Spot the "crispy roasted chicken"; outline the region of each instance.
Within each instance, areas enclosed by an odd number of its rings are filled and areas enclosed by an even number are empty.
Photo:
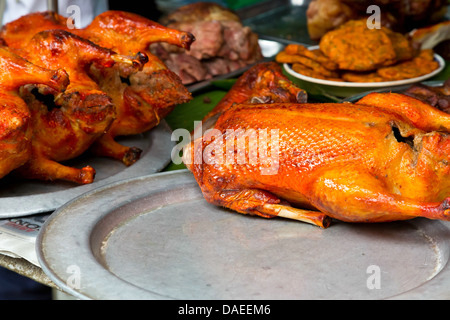
[[[37,66],[17,55],[13,53],[5,47],[0,47],[0,67],[2,71],[0,77],[0,179],[24,164],[30,159],[32,152],[32,146],[31,146],[33,131],[32,126],[31,113],[27,105],[20,95],[20,88],[27,85],[57,95],[69,85],[69,79],[67,73],[61,69],[54,71]]]
[[[141,61],[140,55],[135,59],[120,55],[111,50],[99,46],[85,39],[64,30],[50,30],[37,33],[28,43],[24,43],[13,51],[37,65],[50,69],[64,69],[69,75],[70,83],[64,92],[55,96],[50,94],[45,90],[40,90],[30,86],[23,87],[21,93],[26,102],[31,113],[31,125],[33,132],[31,141],[32,149],[32,155],[28,162],[16,170],[16,173],[26,178],[48,180],[65,180],[83,184],[94,182],[95,170],[89,166],[80,169],[63,166],[61,162],[80,156],[97,140],[108,130],[115,119],[116,111],[112,100],[87,73],[92,66],[101,69],[109,69],[116,65],[126,73],[131,68],[140,69],[145,61]]]
[[[151,43],[163,41],[188,49],[195,39],[191,34],[168,28],[135,14],[118,11],[108,11],[96,17],[90,25],[84,29],[70,29],[71,24],[67,18],[52,12],[33,13],[18,19],[4,26],[0,35],[11,48],[22,48],[37,32],[53,29],[60,29],[68,31],[92,42],[99,46],[110,49],[125,56],[134,55],[140,51],[140,58],[148,57],[148,61],[142,70],[131,69],[127,72],[122,64],[117,64],[109,68],[98,68],[96,64],[89,65],[88,75],[98,86],[98,88],[110,97],[116,109],[116,119],[109,127],[107,131],[95,144],[92,150],[100,155],[112,157],[121,161],[128,166],[138,160],[141,150],[133,147],[126,147],[119,144],[114,140],[117,136],[139,134],[149,130],[157,125],[176,105],[189,101],[192,97],[188,90],[183,86],[179,77],[167,68],[158,58],[151,54],[148,48]]]
[[[95,145],[95,151],[101,155],[106,155],[121,160],[127,165],[132,165],[137,159],[140,151],[133,148],[124,147],[115,142],[114,138],[118,136],[139,134],[147,131],[154,127],[173,110],[176,105],[190,101],[192,97],[177,75],[166,67],[164,63],[149,51],[150,44],[157,42],[165,42],[188,50],[195,39],[192,34],[165,27],[157,23],[134,14],[116,11],[109,11],[97,16],[94,20],[86,29],[77,31],[83,36],[105,47],[110,48],[122,54],[128,54],[129,50],[145,53],[150,59],[141,72],[133,73],[125,83],[116,71],[105,73],[94,71],[97,80],[103,90],[112,96],[117,109],[117,118],[108,131]]]
[[[450,220],[450,184],[448,177],[450,170],[450,115],[409,96],[392,93],[373,93],[356,103],[237,103],[221,114],[213,128],[185,148],[183,158],[185,164],[192,172],[208,202],[245,214],[257,215],[268,218],[282,217],[304,221],[325,228],[330,225],[332,218],[349,222],[381,222],[411,219],[417,217]]]

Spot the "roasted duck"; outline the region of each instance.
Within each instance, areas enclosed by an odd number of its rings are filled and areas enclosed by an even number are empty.
[[[239,212],[269,218],[276,216],[305,221],[325,228],[329,226],[332,218],[349,222],[381,222],[410,219],[417,217],[450,220],[450,183],[448,177],[450,170],[450,115],[413,98],[400,94],[370,94],[356,104],[348,103],[307,104],[289,103],[257,104],[236,104],[221,115],[212,130],[186,147],[183,156],[184,162],[193,173],[207,201]]]
[[[236,103],[263,103],[290,102],[307,103],[307,93],[293,84],[283,73],[280,65],[274,62],[266,62],[257,64],[244,73],[236,82],[231,89],[211,112],[206,115],[202,121],[202,129],[205,130],[213,127],[219,116],[222,114]]]
[[[79,156],[83,153],[108,130],[115,118],[116,112],[112,100],[89,76],[87,70],[93,66],[99,69],[107,69],[116,66],[127,74],[130,69],[140,69],[145,61],[139,54],[135,59],[120,55],[111,50],[96,45],[90,41],[63,30],[50,30],[37,33],[28,43],[24,43],[22,48],[14,50],[16,53],[37,65],[51,69],[63,68],[69,74],[70,82],[64,93],[50,96],[46,90],[37,89],[33,86],[26,86],[20,92],[27,103],[31,113],[31,125],[33,132],[31,141],[32,147],[32,155],[28,162],[15,171],[25,178],[48,180],[65,180],[83,184],[93,182],[95,171],[91,166],[80,169],[65,166],[59,163]]]
[[[91,66],[89,74],[98,84],[100,89],[110,96],[116,108],[116,119],[107,132],[96,144],[92,149],[98,154],[112,157],[120,160],[127,165],[133,164],[139,157],[141,150],[120,145],[114,140],[116,136],[140,134],[156,126],[177,105],[188,101],[192,99],[191,95],[181,82],[178,76],[171,71],[156,57],[150,53],[148,48],[151,43],[158,42],[167,42],[187,50],[195,39],[191,34],[171,29],[149,20],[138,15],[119,11],[108,11],[96,17],[92,23],[85,29],[68,29],[68,19],[53,12],[34,13],[23,17],[4,26],[1,35],[10,47],[22,47],[26,40],[32,38],[36,32],[51,29],[65,29],[91,41],[103,47],[111,49],[120,54],[128,55],[140,52],[147,55],[149,60],[141,71],[129,73],[127,77],[123,77],[122,71],[114,67],[108,69]]]
[[[67,73],[62,70],[52,71],[35,65],[14,54],[5,47],[0,47],[0,67],[2,71],[0,74],[0,97],[1,101],[0,108],[0,179],[15,169],[25,164],[31,158],[31,148],[32,134],[31,115],[28,107],[19,94],[21,86],[31,85],[40,90],[57,95],[69,85],[69,79]]]

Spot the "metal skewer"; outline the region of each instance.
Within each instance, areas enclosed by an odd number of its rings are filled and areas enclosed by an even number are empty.
[[[52,11],[58,13],[58,0],[47,0],[47,7],[49,11]]]
[[[0,26],[3,26],[3,21],[6,5],[6,0],[0,0]]]

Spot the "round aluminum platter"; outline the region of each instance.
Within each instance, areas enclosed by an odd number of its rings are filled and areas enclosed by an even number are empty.
[[[68,165],[80,168],[86,165],[92,166],[96,171],[96,178],[94,183],[87,185],[76,185],[71,183],[58,181],[48,182],[29,180],[17,180],[10,176],[0,180],[0,218],[9,218],[51,212],[67,202],[84,193],[120,180],[132,178],[157,172],[165,168],[170,161],[170,156],[174,145],[171,141],[172,132],[164,120],[159,126],[141,135],[122,138],[119,142],[125,145],[140,147],[143,151],[141,157],[134,165],[127,167],[120,162],[112,159],[92,156],[87,153],[81,157],[69,162]]]
[[[326,230],[308,224],[279,218],[269,219],[242,215],[207,203],[191,173],[185,170],[156,174],[115,183],[82,195],[56,211],[46,222],[37,240],[37,250],[39,261],[45,273],[63,290],[79,299],[338,299],[450,299],[450,269],[448,265],[450,246],[450,224],[446,222],[418,219],[408,221],[378,224],[349,224],[336,221]]]

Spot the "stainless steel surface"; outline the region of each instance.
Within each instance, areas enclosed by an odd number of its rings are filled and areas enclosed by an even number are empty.
[[[295,1],[299,4],[295,4],[284,1],[278,5],[274,6],[270,9],[259,13],[255,15],[245,16],[247,17],[242,16],[243,20],[243,24],[251,28],[251,30],[263,37],[271,37],[274,39],[280,39],[301,43],[305,45],[314,45],[318,43],[317,41],[311,39],[308,32],[306,14],[310,0],[306,1]]]
[[[58,12],[59,7],[58,4],[58,0],[47,0],[47,9],[50,11]]]
[[[0,26],[3,26],[4,12],[5,14],[6,4],[6,0],[0,0]]]
[[[43,270],[58,287],[80,299],[335,299],[450,299],[450,269],[448,265],[450,241],[449,223],[421,219],[383,224],[351,224],[336,222],[328,229],[324,230],[304,223],[281,219],[270,220],[238,214],[206,203],[191,173],[187,170],[153,175],[110,185],[81,196],[56,212],[46,223],[37,240],[37,252]]]
[[[87,153],[81,157],[69,162],[68,165],[80,168],[86,165],[92,166],[96,171],[96,179],[93,184],[85,185],[77,185],[61,181],[49,182],[29,180],[17,180],[11,175],[0,180],[0,218],[9,218],[53,211],[70,200],[84,193],[107,184],[121,180],[146,175],[160,171],[166,167],[170,161],[171,152],[174,144],[171,140],[171,130],[164,120],[159,126],[144,134],[121,139],[120,142],[126,145],[140,147],[143,151],[140,160],[130,167],[126,167],[119,161],[106,158],[92,156]]]

